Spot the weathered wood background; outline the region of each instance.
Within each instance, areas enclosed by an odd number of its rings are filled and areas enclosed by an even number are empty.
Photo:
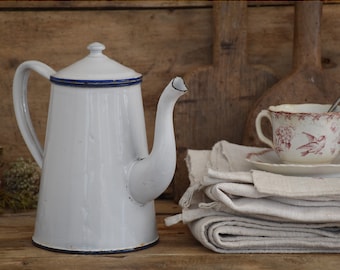
[[[94,40],[106,44],[105,54],[123,64],[136,70],[144,75],[142,89],[149,146],[152,147],[155,112],[158,99],[163,89],[172,77],[185,75],[201,66],[212,65],[213,22],[211,1],[32,1],[0,1],[0,102],[0,144],[4,149],[2,160],[9,161],[21,157],[31,157],[16,125],[12,103],[12,82],[15,70],[20,63],[27,60],[38,60],[46,63],[56,70],[63,68],[87,55],[86,46]],[[265,65],[280,79],[289,73],[292,67],[292,61],[294,10],[293,1],[274,2],[250,1],[248,7],[248,30],[247,52],[249,65]],[[340,3],[324,1],[321,30],[323,68],[326,72],[340,82]],[[31,115],[39,138],[43,143],[44,139],[49,96],[49,82],[33,73],[29,82],[29,98]],[[250,96],[242,115],[235,115],[235,121],[226,124],[221,115],[221,125],[229,126],[232,132],[221,135],[218,139],[225,139],[235,143],[241,143],[245,118],[248,110],[258,96]],[[178,160],[179,167],[172,185],[164,195],[178,199],[188,184],[188,180],[182,176],[186,174],[184,160]],[[192,130],[186,126],[177,126],[178,110],[174,111],[176,135],[186,132],[191,135]],[[176,136],[177,145],[182,154],[190,145],[181,141],[181,136]],[[215,141],[207,141],[201,148],[211,147]],[[196,111],[204,115],[204,106]],[[181,103],[181,118],[185,107]],[[189,95],[193,95],[195,89],[190,89]],[[196,133],[191,136],[201,136]],[[239,105],[235,99],[235,106]]]

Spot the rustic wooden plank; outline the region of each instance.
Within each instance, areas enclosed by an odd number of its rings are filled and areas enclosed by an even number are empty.
[[[68,9],[134,9],[157,8],[180,8],[207,7],[211,6],[211,1],[206,0],[194,1],[173,0],[163,1],[154,0],[142,1],[127,1],[115,0],[107,1],[103,0],[95,1],[79,1],[75,0],[67,1],[62,0],[60,1],[43,1],[0,1],[0,10],[30,10],[28,9],[42,10],[51,9],[49,10]]]
[[[176,214],[181,212],[181,209],[179,205],[175,204],[169,204],[169,201],[167,200],[163,200],[159,199],[155,205],[155,209],[156,213],[165,215],[169,215]]]
[[[150,148],[152,144],[155,113],[157,101],[163,88],[173,76],[179,75],[183,76],[198,67],[212,64],[212,12],[211,3],[206,6],[197,6],[172,9],[163,8],[129,9],[113,9],[108,10],[92,8],[87,10],[43,10],[39,12],[31,11],[0,10],[0,31],[1,37],[0,64],[2,68],[0,75],[0,98],[1,102],[0,113],[0,142],[4,149],[3,160],[8,162],[21,156],[30,157],[30,156],[18,130],[14,117],[11,90],[14,72],[19,63],[33,59],[43,61],[58,70],[85,56],[87,52],[85,48],[87,44],[95,40],[105,43],[107,47],[105,53],[114,59],[144,74],[144,80],[142,85],[148,140]],[[260,0],[258,4],[248,8],[248,62],[252,65],[262,64],[271,68],[278,77],[283,78],[292,68],[293,12],[293,5],[270,6],[261,6]],[[338,79],[340,72],[339,61],[340,27],[333,27],[338,25],[340,14],[340,4],[327,4],[324,8],[322,23],[322,56],[324,60],[324,71]],[[49,82],[33,74],[29,86],[29,97],[33,121],[40,139],[44,142],[44,137],[49,96]],[[178,177],[175,181],[186,181],[184,185],[177,191],[177,200],[187,186],[189,180]],[[175,130],[191,132],[186,126],[175,126]],[[177,144],[181,145],[181,138],[177,137]],[[200,112],[204,114],[205,108],[199,108]],[[187,151],[185,146],[179,151]],[[231,122],[222,124],[232,126]],[[240,130],[240,139],[244,130]],[[201,136],[195,133],[190,136]],[[184,177],[188,173],[183,171]],[[4,8],[4,2],[0,1]],[[222,139],[231,140],[227,137]]]
[[[0,94],[1,104],[0,117],[2,125],[1,129],[0,140],[5,142],[3,159],[9,160],[19,156],[29,156],[15,123],[11,93],[12,81],[16,67],[23,61],[34,59],[42,61],[46,63],[56,70],[60,69],[87,55],[86,45],[94,41],[103,42],[107,48],[104,53],[119,62],[136,70],[144,75],[142,86],[149,143],[152,147],[155,111],[158,99],[163,89],[173,76],[185,74],[185,70],[192,68],[199,61],[205,62],[209,61],[210,56],[201,52],[206,50],[205,46],[209,46],[209,24],[205,24],[211,15],[205,9],[198,9],[195,16],[187,16],[188,9],[180,9],[175,11],[163,10],[143,10],[133,13],[124,10],[112,11],[80,11],[71,13],[66,11],[26,12],[1,12],[0,17],[0,32],[2,36],[2,48],[0,52],[1,65],[6,69],[0,75],[1,80],[0,85],[3,90]],[[49,82],[33,73],[29,83],[29,93],[30,111],[39,138],[43,143],[44,139],[49,96]],[[194,24],[194,28],[186,27]]]
[[[7,10],[14,9],[18,10],[41,9],[39,10],[46,9],[54,10],[59,9],[107,9],[114,8],[112,9],[125,8],[131,9],[154,8],[178,8],[211,7],[212,5],[212,0],[195,0],[191,1],[185,0],[169,0],[165,1],[157,0],[135,0],[131,1],[113,0],[85,1],[72,0],[70,1],[60,0],[48,1],[50,0],[30,1],[20,1],[6,0],[4,1],[0,1],[0,10]],[[248,1],[248,6],[280,6],[293,5],[295,1],[271,1],[255,0],[253,1]],[[322,0],[326,4],[336,4],[340,2],[340,0]]]
[[[279,270],[294,269],[304,270],[315,269],[333,270],[337,268],[340,262],[339,254],[217,254],[205,248],[193,238],[186,225],[178,224],[171,227],[165,227],[163,221],[167,215],[157,214],[158,229],[160,236],[160,241],[156,246],[140,251],[130,253],[111,255],[74,255],[52,252],[34,247],[31,243],[31,236],[33,232],[35,211],[25,213],[13,214],[5,214],[0,217],[0,270],[24,270],[33,269],[37,270],[56,269],[70,270],[115,269],[217,269],[275,269]],[[162,202],[164,208],[169,207],[168,213],[175,206],[172,201]]]
[[[272,87],[266,90],[256,101],[248,116],[244,137],[242,142],[247,145],[263,146],[264,144],[259,141],[254,125],[256,117],[261,110],[269,107],[270,105],[288,103],[332,103],[332,100],[336,100],[340,93],[340,80],[336,81],[329,75],[324,73],[321,67],[321,50],[320,29],[322,14],[322,1],[301,2],[297,2],[295,9],[294,41],[293,58],[293,68],[290,74],[282,79]],[[263,129],[268,133],[271,128],[267,127]],[[308,78],[314,78],[312,84]]]
[[[292,68],[293,35],[294,23],[294,6],[281,6],[276,7],[248,8],[248,58],[249,64],[258,64],[270,67],[279,78],[286,76]],[[340,42],[338,28],[330,26],[337,24],[339,20],[336,14],[339,12],[339,5],[324,5],[321,27],[322,27],[321,35],[323,66],[323,72],[336,80],[340,81],[340,70],[338,65],[339,57],[338,59],[337,47]],[[178,160],[179,167],[177,172],[178,178],[175,178],[174,187],[175,197],[176,201],[180,198],[189,183],[189,179],[183,177],[188,174],[182,157],[182,161]],[[221,115],[221,124],[230,129],[230,133],[225,136],[221,136],[215,141],[225,139],[235,143],[240,143],[244,130],[239,123],[231,122],[224,122],[224,117]],[[193,134],[189,133],[187,137],[191,137],[193,142],[207,135],[197,132],[200,128],[201,123],[198,121],[191,124],[195,126],[188,130],[196,130]],[[179,155],[185,153],[188,146],[188,141],[183,144],[179,135],[178,146]],[[205,108],[197,106],[197,114],[202,114],[202,118],[204,119]],[[244,100],[232,103],[236,108],[235,113]],[[188,104],[188,108],[194,104],[196,100],[191,100]],[[236,129],[239,135],[239,137],[232,133]],[[242,121],[242,115],[239,111],[240,116],[239,121]],[[204,148],[212,148],[213,142],[210,147],[205,146]],[[257,99],[254,95],[253,102]],[[249,111],[244,111],[245,116]],[[210,107],[215,106],[211,103]],[[183,133],[185,131],[179,130]],[[196,149],[203,149],[198,147]],[[241,126],[241,128],[236,127]]]
[[[179,138],[178,147],[178,179],[184,179],[184,175],[180,175],[185,169],[185,164],[181,163],[186,153],[182,150],[187,148],[196,149],[208,149],[219,140],[226,138],[234,142],[240,142],[239,137],[246,120],[246,112],[251,108],[253,101],[262,93],[263,89],[269,88],[278,80],[269,67],[253,66],[248,63],[247,37],[248,13],[247,3],[243,1],[221,1],[214,2],[213,15],[214,13],[213,58],[212,65],[200,68],[187,74],[184,79],[191,91],[178,102],[177,108],[178,112],[175,116],[175,122],[177,126],[188,126],[191,132],[182,129],[177,132]],[[176,190],[180,189],[180,185],[186,183],[175,183]]]

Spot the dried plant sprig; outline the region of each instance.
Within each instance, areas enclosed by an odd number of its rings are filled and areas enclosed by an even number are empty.
[[[2,186],[0,192],[0,209],[10,209],[14,211],[33,209],[37,206],[40,178],[40,170],[36,163],[30,160],[26,160],[22,158],[15,161],[10,163],[8,167],[3,174],[2,181]]]

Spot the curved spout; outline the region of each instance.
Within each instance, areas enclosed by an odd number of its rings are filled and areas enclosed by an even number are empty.
[[[187,89],[182,78],[176,77],[169,83],[163,92],[158,103],[157,109],[153,147],[150,155],[144,159],[135,162],[130,170],[129,183],[130,192],[134,200],[142,204],[144,204],[157,198],[169,185],[174,175],[176,164],[176,149],[173,122],[173,110],[177,99],[185,93]]]

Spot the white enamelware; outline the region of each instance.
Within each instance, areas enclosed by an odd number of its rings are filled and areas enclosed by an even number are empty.
[[[89,45],[90,54],[72,65],[57,72],[40,61],[28,61],[21,64],[16,71],[13,84],[13,97],[16,119],[22,135],[35,160],[42,169],[39,197],[33,242],[38,246],[54,250],[75,253],[102,253],[121,252],[140,249],[151,245],[158,240],[155,217],[154,201],[167,187],[173,178],[176,162],[176,153],[172,114],[175,103],[187,90],[183,80],[178,76],[170,82],[161,95],[157,110],[153,148],[149,155],[148,151],[141,91],[142,75],[122,65],[104,55],[105,46],[96,42]],[[30,117],[27,99],[27,84],[29,75],[32,70],[51,81],[51,90],[45,143],[43,148],[37,137]]]
[[[260,140],[270,146],[277,154],[283,163],[302,164],[311,164],[330,163],[338,156],[340,147],[340,112],[327,112],[331,105],[313,104],[285,104],[276,106],[270,106],[268,110],[262,110],[258,115],[255,122],[257,134]],[[272,139],[267,138],[262,132],[262,118],[266,118],[270,121],[272,128]]]

